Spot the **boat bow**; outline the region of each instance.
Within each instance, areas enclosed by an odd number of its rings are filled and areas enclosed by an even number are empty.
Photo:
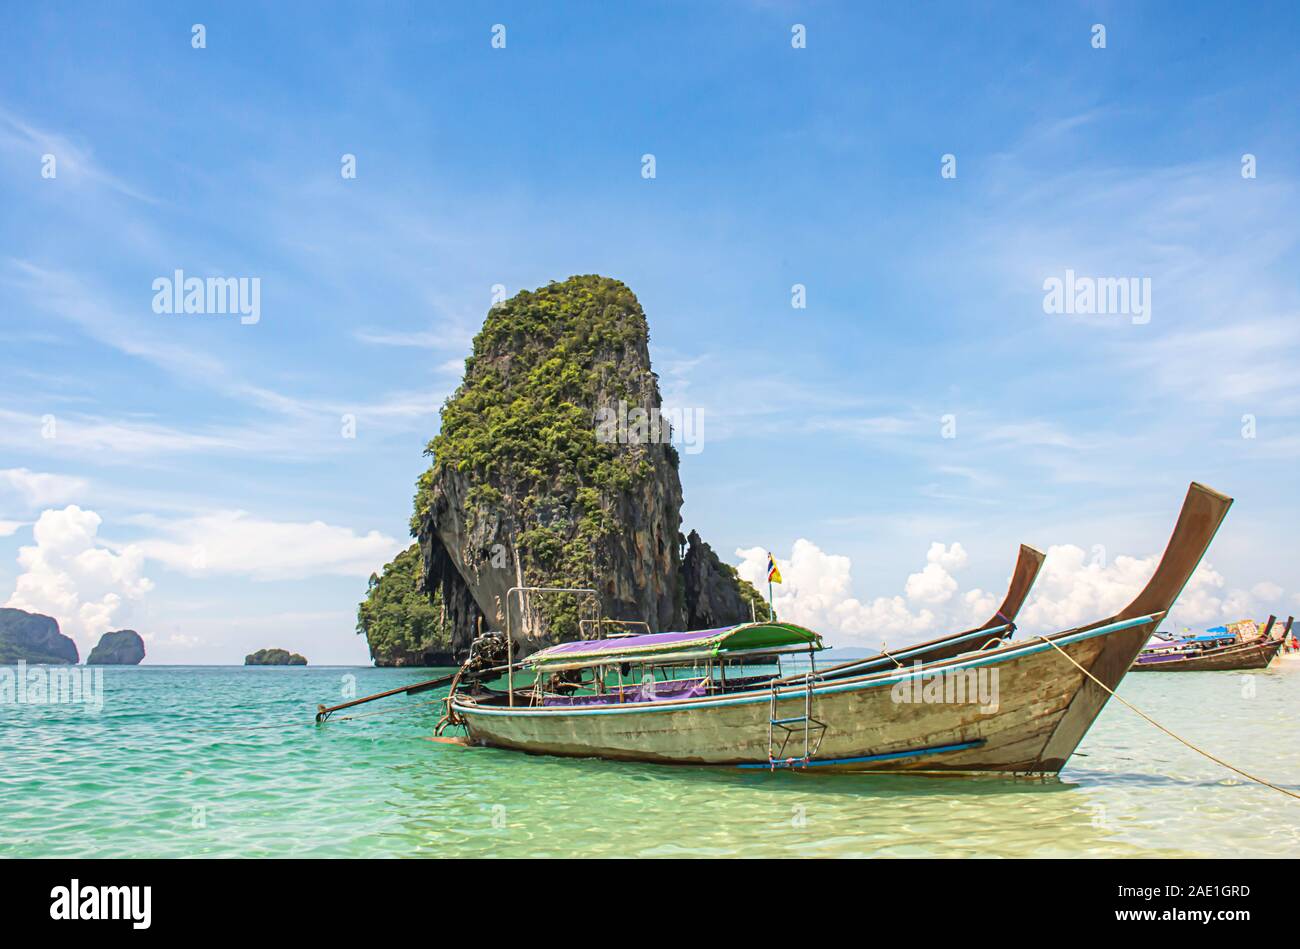
[[[1159,622],[1175,602],[1203,557],[1233,503],[1232,499],[1204,485],[1194,482],[1190,486],[1170,540],[1150,580],[1130,604],[1114,616],[1082,628],[1087,631],[1137,617],[1153,615],[1156,619],[1105,637],[1105,645],[1086,668],[1106,689],[1081,674],[1079,691],[1038,754],[1042,771],[1057,771],[1073,753],[1109,697],[1107,689],[1114,690],[1154,632]],[[1066,631],[1047,638],[1060,639],[1072,634]]]

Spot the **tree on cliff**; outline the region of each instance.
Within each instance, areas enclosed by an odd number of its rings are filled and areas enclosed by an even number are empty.
[[[451,651],[449,631],[444,621],[439,596],[427,596],[418,586],[423,569],[418,544],[414,544],[385,566],[380,574],[371,574],[366,596],[358,608],[357,632],[367,637],[372,659],[383,665],[425,665]]]

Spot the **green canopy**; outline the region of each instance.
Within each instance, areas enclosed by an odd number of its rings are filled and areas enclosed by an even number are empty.
[[[763,651],[783,652],[822,649],[820,634],[796,624],[772,621],[743,624],[738,626],[696,631],[656,633],[618,638],[569,642],[550,647],[534,654],[524,661],[535,667],[577,666],[611,662],[712,658],[729,653]]]

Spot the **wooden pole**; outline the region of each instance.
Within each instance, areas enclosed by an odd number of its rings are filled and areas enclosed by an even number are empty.
[[[329,707],[319,704],[316,719],[318,723],[322,722],[333,712],[383,698],[401,694],[415,694],[452,682],[459,671],[435,679],[397,688],[374,694]],[[508,667],[498,666],[484,670],[476,674],[484,676],[511,672]]]
[[[431,689],[450,682],[455,678],[456,672],[435,679],[389,690],[346,702],[330,707],[319,705],[316,720],[319,723],[336,711],[372,701],[377,699],[399,694],[413,694]]]

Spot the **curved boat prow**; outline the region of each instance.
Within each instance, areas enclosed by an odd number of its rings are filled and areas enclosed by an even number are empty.
[[[1039,574],[1046,555],[1035,548],[1022,544],[1007,593],[1002,604],[989,620],[980,627],[926,644],[925,648],[917,647],[909,648],[909,661],[933,662],[997,644],[1011,637],[1015,630],[1015,621]],[[981,641],[979,637],[971,637],[972,633],[995,630],[997,634]]]
[[[1000,607],[981,629],[988,629],[1007,624],[1013,625],[1036,580],[1045,559],[1045,553],[1022,543],[1006,597]]]
[[[1204,555],[1233,502],[1230,498],[1204,485],[1194,482],[1190,486],[1171,538],[1153,576],[1140,594],[1114,619],[1127,619],[1139,616],[1167,612],[1179,596]]]
[[[1039,753],[1039,767],[1045,771],[1058,771],[1073,752],[1109,697],[1109,690],[1115,689],[1159,624],[1179,596],[1206,552],[1233,502],[1231,498],[1193,481],[1188,491],[1172,535],[1151,579],[1131,603],[1116,615],[1072,632],[1091,630],[1126,620],[1150,616],[1150,621],[1107,636],[1092,662],[1084,667],[1107,688],[1083,676],[1081,686],[1064,715]],[[1061,633],[1049,638],[1053,639],[1070,634]]]

